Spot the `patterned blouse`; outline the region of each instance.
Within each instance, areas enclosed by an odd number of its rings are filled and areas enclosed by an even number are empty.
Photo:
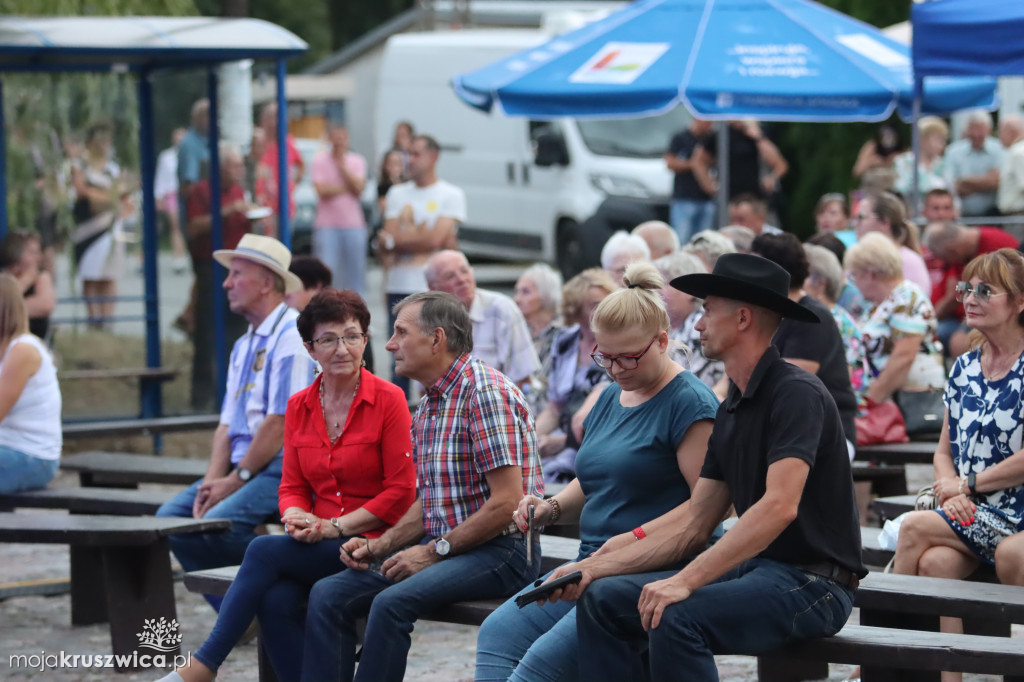
[[[886,366],[893,351],[896,342],[907,336],[918,335],[922,336],[920,348],[902,389],[940,389],[945,386],[946,380],[940,345],[936,333],[937,324],[932,305],[928,297],[918,286],[904,279],[894,289],[886,299],[866,312],[860,323],[866,356],[873,376],[880,374]]]
[[[677,363],[693,372],[705,385],[713,389],[725,374],[724,362],[707,359],[703,353],[700,341],[700,333],[694,328],[704,311],[698,309],[693,311],[686,319],[681,326],[669,331],[670,340],[682,345],[689,350],[688,355],[678,344],[670,348],[674,359]]]

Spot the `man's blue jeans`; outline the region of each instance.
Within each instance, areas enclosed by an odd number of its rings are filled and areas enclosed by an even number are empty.
[[[578,667],[575,602],[547,602],[542,606],[532,603],[519,610],[514,599],[510,598],[484,621],[479,632],[477,644],[475,681],[480,682],[569,682],[577,679]],[[529,584],[520,593],[532,588],[533,584]]]
[[[757,655],[796,640],[833,635],[843,627],[852,609],[854,592],[845,587],[803,572],[790,565],[766,559],[753,559],[730,571],[720,579],[695,591],[689,598],[666,607],[658,627],[644,632],[637,607],[643,585],[675,575],[675,570],[601,579],[588,586],[577,607],[581,679],[637,680],[637,662],[642,651],[648,648],[651,682],[685,679],[689,682],[706,682],[719,680],[713,655],[725,654]]]
[[[231,529],[225,533],[173,535],[169,539],[170,547],[185,571],[191,571],[240,564],[250,543],[255,537],[254,528],[278,513],[278,490],[281,480],[282,458],[277,456],[265,468],[239,489],[206,512],[204,519],[227,519],[232,522]],[[157,517],[171,517],[192,518],[194,502],[201,479],[162,506],[157,512]],[[207,596],[208,601],[218,609],[221,598]]]
[[[363,227],[315,227],[312,234],[312,247],[313,255],[318,258],[332,270],[332,286],[337,290],[351,289],[365,299],[366,295],[367,229]],[[392,334],[388,331],[388,338]]]
[[[350,538],[330,539],[311,544],[298,541],[286,535],[259,536],[249,544],[238,572],[221,605],[215,626],[194,657],[216,672],[242,636],[254,617],[259,616],[263,644],[270,658],[278,679],[282,682],[297,681],[301,667],[306,600],[309,590],[316,581],[345,569],[339,558],[340,546]]]
[[[670,220],[673,228],[677,232],[681,244],[685,245],[693,235],[700,231],[714,229],[714,222],[716,206],[714,201],[710,200],[704,201],[699,201],[684,199],[672,199],[670,206]]]
[[[532,565],[526,561],[525,539],[519,534],[498,537],[468,552],[436,563],[398,583],[390,582],[377,572],[348,570],[318,581],[310,592],[306,626],[302,679],[312,682],[330,681],[401,682],[405,673],[411,633],[419,616],[454,602],[505,597],[514,593],[538,575],[540,560],[539,543],[535,548]],[[356,621],[365,615],[367,620],[358,670],[354,673],[357,638]],[[420,544],[433,540],[426,537]]]
[[[0,493],[7,493],[44,488],[55,476],[59,467],[59,460],[48,460],[36,457],[0,444]]]

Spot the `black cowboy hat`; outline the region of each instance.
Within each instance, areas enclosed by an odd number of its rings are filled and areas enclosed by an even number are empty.
[[[671,285],[675,288],[698,298],[703,299],[710,295],[754,304],[777,313],[783,317],[811,323],[821,323],[820,319],[814,311],[791,300],[788,296],[790,285],[790,277],[787,271],[772,261],[756,255],[735,253],[722,255],[716,263],[713,273],[683,275],[672,280]]]

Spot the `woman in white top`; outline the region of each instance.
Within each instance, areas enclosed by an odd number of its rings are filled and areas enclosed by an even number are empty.
[[[28,332],[28,320],[20,286],[15,278],[8,274],[0,274],[0,493],[43,488],[56,474],[62,446],[61,423],[61,396],[52,359],[42,341]]]

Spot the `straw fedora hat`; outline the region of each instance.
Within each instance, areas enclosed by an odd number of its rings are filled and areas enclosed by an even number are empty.
[[[292,257],[289,249],[276,239],[265,236],[253,234],[245,234],[240,241],[236,249],[223,249],[215,251],[213,255],[217,262],[226,267],[230,267],[231,261],[236,258],[241,258],[265,267],[284,279],[286,294],[301,290],[303,286],[301,280],[288,270]]]
[[[777,313],[783,317],[811,323],[821,323],[816,312],[789,299],[790,276],[787,271],[773,261],[751,254],[725,254],[719,258],[711,274],[693,274],[680,276],[671,281],[672,287],[701,299],[711,295],[754,304]]]

